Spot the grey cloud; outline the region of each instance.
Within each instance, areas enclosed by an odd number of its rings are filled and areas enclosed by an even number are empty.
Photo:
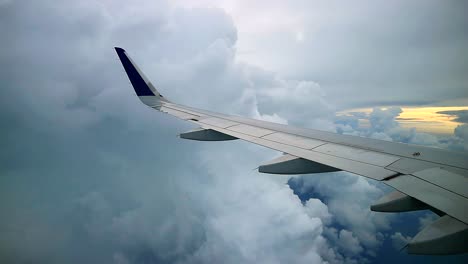
[[[437,219],[438,217],[434,213],[430,212],[429,212],[419,218],[419,230],[422,230]]]
[[[309,176],[302,176],[291,180],[294,182],[300,181],[302,184],[298,191],[301,194],[311,193],[316,194],[325,201],[332,216],[331,221],[342,227],[346,232],[340,235],[341,230],[338,230],[331,225],[327,225],[324,232],[325,237],[332,241],[331,245],[339,255],[337,256],[344,261],[347,259],[362,262],[368,257],[372,257],[384,241],[384,236],[380,233],[390,229],[391,222],[394,217],[393,215],[377,214],[369,211],[369,206],[380,197],[381,197],[388,188],[380,184],[375,184],[361,177],[347,173],[334,173],[320,174]],[[353,243],[352,249],[346,247],[347,243]],[[350,237],[349,231],[353,233]],[[362,254],[355,254],[362,251]]]
[[[466,124],[462,125],[460,125],[455,128],[454,134],[458,137],[466,141],[468,140],[468,125]]]
[[[454,116],[456,116],[456,118],[454,120],[454,121],[462,123],[468,123],[468,110],[460,110],[456,111],[440,111],[436,113],[442,114]]]
[[[194,263],[222,260],[226,263],[253,262],[321,262],[335,254],[322,235],[323,219],[329,218],[325,205],[317,202],[304,206],[288,187],[278,185],[268,178],[253,175],[249,170],[259,164],[266,155],[258,150],[229,145],[205,146],[178,140],[174,135],[191,127],[142,106],[131,89],[112,49],[113,45],[123,45],[148,74],[168,97],[202,107],[251,115],[258,110],[254,98],[258,80],[268,83],[287,82],[276,77],[234,62],[236,31],[229,17],[219,9],[165,10],[151,16],[148,9],[168,7],[163,3],[146,4],[135,10],[122,8],[123,1],[97,5],[93,2],[82,2],[71,5],[51,3],[13,2],[1,7],[2,19],[1,34],[10,36],[1,54],[2,82],[0,114],[2,121],[2,170],[0,207],[6,214],[0,221],[0,228],[5,235],[0,240],[0,257],[6,262],[132,263],[163,262]],[[148,29],[149,35],[141,36],[137,31]],[[142,12],[143,16],[133,17],[134,12]],[[240,154],[251,149],[251,154]]]
[[[363,249],[360,245],[359,241],[355,236],[354,237],[352,232],[343,229],[343,230],[340,231],[339,236],[339,243],[342,248],[354,255],[360,253]]]
[[[339,116],[336,116],[334,119],[334,123],[338,125],[348,126],[352,129],[358,129],[359,127],[359,118],[355,116],[348,116],[343,115]],[[339,133],[343,133],[343,131],[339,131]],[[342,127],[341,129],[343,129]]]
[[[467,8],[466,3],[461,2],[448,5],[437,1],[391,1],[376,1],[371,3],[362,1],[344,4],[323,3],[319,1],[309,1],[285,6],[280,3],[272,4],[271,10],[284,8],[286,14],[298,20],[291,28],[283,29],[273,33],[269,32],[262,34],[258,41],[248,43],[247,47],[254,50],[248,57],[261,65],[303,79],[318,82],[327,94],[326,99],[340,109],[380,105],[418,105],[468,97],[466,82],[468,37],[462,33],[468,22],[463,10]],[[303,42],[297,42],[293,35],[298,31],[303,31],[304,37]]]
[[[378,132],[382,132],[388,129],[392,129],[398,125],[395,119],[402,112],[401,108],[397,107],[392,107],[385,110],[383,110],[379,108],[374,108],[370,115],[369,116],[369,120],[374,131]]]
[[[413,128],[403,128],[398,125],[398,117],[402,110],[398,107],[391,107],[386,109],[374,108],[368,116],[360,115],[359,118],[353,115],[341,116],[337,116],[334,121],[337,133],[367,137],[384,140],[422,145],[434,147],[450,149],[460,151],[466,151],[466,146],[467,138],[464,132],[465,124],[457,126],[452,136],[438,136],[426,133],[418,132]],[[369,121],[371,127],[361,127],[358,119],[365,119]]]
[[[312,127],[314,119],[328,119],[334,114],[333,107],[324,98],[324,93],[322,88],[317,83],[304,81],[296,82],[278,80],[277,82],[270,84],[272,87],[263,87],[259,90],[257,98],[258,102],[258,109],[263,112],[268,113],[276,113],[280,116],[285,118],[293,124]]]
[[[393,247],[398,250],[400,250],[405,246],[411,241],[411,237],[405,236],[399,232],[396,232],[391,236]]]

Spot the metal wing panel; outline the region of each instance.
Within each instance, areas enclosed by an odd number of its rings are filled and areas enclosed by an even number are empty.
[[[411,175],[402,175],[384,182],[388,185],[431,206],[465,223],[468,223],[468,199],[464,197],[421,179]]]
[[[432,168],[413,173],[414,176],[450,191],[465,197],[468,198],[468,179],[461,175],[444,170],[440,168]]]
[[[376,165],[370,164],[356,160],[356,156],[353,160],[341,157],[304,149],[308,147],[307,144],[301,147],[296,146],[301,144],[299,138],[303,138],[307,142],[308,138],[291,135],[289,136],[298,138],[295,142],[295,146],[269,140],[266,138],[269,134],[273,135],[275,131],[266,129],[262,130],[252,125],[238,125],[236,124],[243,119],[238,117],[233,118],[237,121],[231,121],[217,114],[216,117],[209,117],[212,113],[199,113],[205,115],[205,119],[193,122],[203,125],[204,128],[209,128],[225,134],[263,146],[280,151],[323,164],[370,178],[377,180],[381,180],[398,174],[394,171],[380,167]],[[170,106],[176,108],[172,103]],[[183,110],[184,107],[177,108]],[[261,138],[261,136],[266,136],[265,138]],[[241,127],[236,129],[237,126]]]
[[[400,159],[400,157],[362,149],[330,143],[328,143],[315,148],[314,147],[314,151],[331,155],[343,157],[348,159],[355,160],[379,166],[384,167],[389,165]]]
[[[195,119],[197,119],[201,116],[197,115],[191,114],[184,111],[176,110],[171,108],[163,107],[165,106],[161,107],[160,111],[170,114],[184,120]]]
[[[468,169],[468,156],[463,154],[445,150],[415,145],[392,142],[346,135],[342,135],[330,132],[315,130],[294,127],[292,126],[272,123],[260,120],[256,120],[242,117],[225,115],[204,110],[199,110],[202,113],[215,116],[236,122],[285,133],[312,139],[320,140],[342,145],[388,154],[404,157],[416,160],[425,161],[442,165],[447,165],[460,168]],[[198,111],[197,109],[185,106],[176,105],[175,107],[182,109],[190,109],[194,111]]]
[[[182,111],[190,114],[197,115],[201,117],[208,115],[202,111],[196,110],[192,110],[187,108],[181,107],[180,108],[178,104],[176,104],[169,102],[164,102],[163,106],[166,108],[170,108],[176,110]]]
[[[243,124],[239,124],[239,125],[232,126],[226,129],[233,131],[242,133],[256,137],[261,137],[270,134],[274,133],[274,131],[269,130],[262,128],[257,127]]]
[[[276,142],[280,143],[284,143],[290,145],[305,149],[312,149],[321,145],[326,144],[326,142],[318,140],[301,137],[284,133],[279,132],[275,132],[275,133],[264,136],[262,137],[265,139]]]
[[[391,170],[396,171],[402,174],[413,174],[417,172],[433,168],[440,168],[444,170],[461,176],[467,178],[468,176],[468,170],[456,167],[449,166],[437,163],[430,162],[413,159],[407,158],[402,158],[397,161],[385,167]]]
[[[396,175],[397,173],[393,171],[374,165],[356,161],[340,157],[325,154],[281,143],[268,140],[264,138],[257,137],[240,132],[213,126],[210,126],[209,128],[228,135],[250,142],[293,155],[299,157],[320,163],[343,170],[367,177],[377,180],[381,180]]]
[[[401,158],[401,159],[386,167],[389,169],[394,170],[395,170],[403,174],[411,174],[415,172],[430,168],[437,167],[438,165],[431,162],[424,161],[407,158]]]
[[[238,125],[239,123],[224,119],[214,117],[210,117],[199,121],[204,124],[211,125],[222,128],[226,128],[231,126]]]

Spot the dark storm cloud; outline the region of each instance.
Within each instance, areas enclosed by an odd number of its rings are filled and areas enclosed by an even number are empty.
[[[454,120],[454,121],[462,123],[468,123],[468,110],[459,110],[455,111],[440,111],[436,113],[443,114],[453,116],[457,117]]]

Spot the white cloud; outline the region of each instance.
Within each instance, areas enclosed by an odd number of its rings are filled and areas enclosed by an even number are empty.
[[[383,140],[421,145],[433,147],[451,149],[461,151],[467,150],[465,145],[468,140],[463,132],[466,125],[459,125],[455,130],[452,136],[439,136],[421,132],[417,132],[415,128],[404,128],[400,126],[396,119],[402,111],[400,107],[379,108],[375,107],[369,115],[365,115],[352,113],[335,117],[334,122],[337,133],[351,135],[366,137]],[[365,127],[360,125],[360,120],[367,120],[371,126]]]
[[[463,145],[464,150],[467,151],[468,151],[468,124],[464,124],[456,127],[454,133],[457,139],[460,139],[461,141],[459,144]]]
[[[305,205],[307,214],[311,217],[317,217],[321,219],[324,223],[325,224],[330,224],[332,216],[329,212],[328,209],[327,205],[326,205],[321,201],[318,199],[311,198],[306,201]]]
[[[338,237],[339,237],[338,241],[338,245],[346,252],[351,254],[352,255],[356,255],[362,252],[363,250],[358,239],[354,236],[352,232],[342,229],[339,233]]]
[[[464,13],[465,4],[447,5],[436,2],[378,1],[371,3],[364,1],[349,3],[334,3],[319,1],[296,1],[292,2],[276,1],[244,1],[195,1],[178,1],[179,6],[216,6],[225,10],[233,19],[238,29],[238,59],[288,76],[302,76],[301,79],[318,81],[327,92],[326,99],[340,109],[351,108],[356,106],[395,105],[422,104],[468,97],[466,90],[466,53],[468,38],[459,32],[460,28],[465,28],[468,22]],[[437,24],[426,23],[428,14]],[[297,40],[304,36],[299,46]]]
[[[383,242],[384,238],[381,232],[389,230],[391,221],[396,216],[392,215],[371,212],[369,209],[370,205],[384,194],[381,186],[375,185],[363,178],[349,173],[341,172],[313,175],[306,175],[293,180],[303,182],[299,193],[316,193],[325,200],[333,221],[343,227],[343,229],[353,233],[351,237],[349,233],[343,233],[342,243],[356,240],[355,247],[351,250],[340,247],[337,248],[337,252],[356,259],[363,258],[356,252],[361,252],[360,246],[365,255],[372,255],[379,249]],[[336,246],[340,238],[340,231],[327,226],[325,233],[325,237],[335,241],[332,245]]]
[[[58,262],[105,262],[134,263],[146,260],[165,262],[208,262],[221,259],[225,263],[282,263],[289,261],[300,263],[319,263],[334,255],[322,234],[323,222],[330,217],[324,204],[314,200],[304,206],[291,189],[249,171],[260,163],[265,155],[255,149],[248,155],[245,146],[237,150],[221,143],[215,147],[192,146],[191,152],[186,149],[191,142],[175,142],[176,122],[141,105],[133,93],[111,47],[117,44],[123,46],[166,96],[195,106],[286,122],[281,112],[268,113],[259,109],[257,99],[260,95],[274,101],[279,94],[289,101],[307,104],[304,95],[321,101],[320,88],[314,83],[285,79],[261,69],[235,62],[236,27],[221,9],[160,10],[156,17],[149,16],[154,5],[134,7],[121,14],[113,2],[107,9],[86,1],[83,6],[67,18],[79,22],[64,25],[60,23],[67,6],[58,6],[50,12],[48,5],[15,5],[18,14],[29,14],[28,19],[17,21],[24,31],[14,31],[20,37],[32,37],[20,47],[10,43],[15,54],[23,54],[22,66],[10,53],[5,55],[7,65],[32,74],[18,81],[14,75],[1,74],[6,88],[1,92],[21,95],[18,104],[2,104],[3,113],[18,113],[19,109],[32,109],[33,117],[22,120],[26,127],[33,126],[35,131],[27,131],[16,126],[9,126],[13,135],[25,133],[20,145],[9,145],[6,149],[22,148],[31,141],[38,152],[30,151],[25,164],[12,168],[21,174],[20,180],[52,183],[37,189],[54,195],[45,195],[25,203],[25,210],[30,210],[39,204],[51,204],[52,208],[33,213],[34,218],[46,217],[44,225],[64,235],[57,239],[62,249],[54,259]],[[25,248],[23,238],[13,229],[9,243],[12,251],[2,257],[10,261],[20,249],[26,261],[31,259],[47,261],[54,247],[35,247],[41,240],[35,239]],[[34,35],[25,30],[41,19],[33,14],[47,13],[47,19]],[[37,192],[7,192],[12,201],[18,201],[20,193],[33,198]],[[62,44],[51,51],[48,38],[52,33]],[[76,43],[75,35],[63,36],[67,31],[76,31],[76,36],[87,48]],[[16,217],[3,219],[0,223],[4,226],[17,221]],[[2,188],[19,187],[14,184],[5,184]],[[45,239],[47,233],[39,233],[36,237]],[[36,130],[43,131],[38,143]],[[149,30],[146,36],[139,34],[143,29]],[[83,26],[83,22],[93,25],[92,29]],[[50,68],[35,62],[47,62]],[[269,94],[270,87],[275,89],[273,94]],[[140,11],[145,15],[134,17]],[[25,230],[33,233],[35,227]],[[77,251],[88,252],[81,256]],[[18,82],[24,85],[18,90]]]
[[[395,249],[400,250],[405,246],[411,241],[411,237],[405,236],[399,232],[395,232],[391,237],[392,243]]]
[[[418,226],[419,231],[423,230],[424,228],[433,222],[438,218],[434,213],[430,212],[426,213],[426,214],[419,218],[419,228]]]

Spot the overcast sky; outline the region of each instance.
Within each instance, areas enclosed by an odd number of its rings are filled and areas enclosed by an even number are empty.
[[[285,186],[275,178],[257,173],[253,168],[281,154],[242,142],[203,143],[179,140],[175,135],[195,127],[143,106],[136,97],[112,47],[124,47],[159,90],[170,100],[211,110],[348,134],[463,151],[468,151],[468,127],[465,111],[446,112],[460,122],[451,135],[439,136],[401,127],[397,119],[404,106],[466,106],[468,101],[468,44],[466,3],[454,1],[361,1],[350,3],[314,1],[124,1],[25,1],[3,0],[0,4],[0,99],[1,137],[0,160],[0,263],[386,263],[438,263],[466,263],[466,256],[431,257],[427,256],[409,256],[398,250],[423,227],[435,219],[433,213],[378,214],[370,211],[368,206],[391,189],[377,183],[343,172],[293,177]],[[355,112],[336,117],[336,112],[361,107],[374,108],[371,112]]]

